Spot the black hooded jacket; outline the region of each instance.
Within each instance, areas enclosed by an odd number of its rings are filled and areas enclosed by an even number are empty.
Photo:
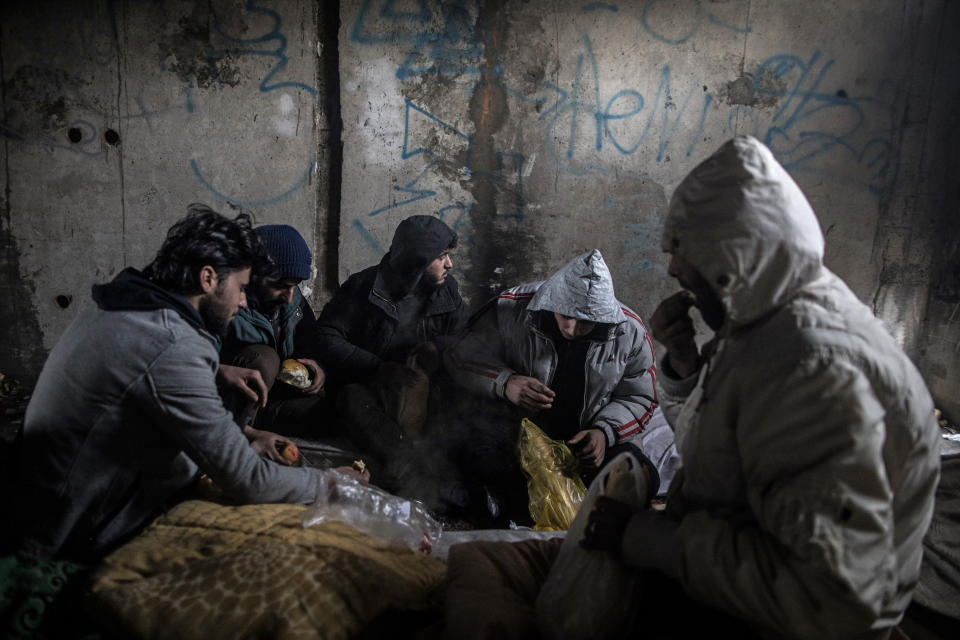
[[[454,336],[465,325],[466,315],[456,280],[450,274],[438,288],[426,291],[418,286],[425,267],[456,243],[456,234],[438,218],[418,214],[402,221],[396,231],[390,249],[381,262],[349,277],[325,306],[317,322],[318,355],[330,382],[336,384],[369,381],[382,361],[401,360],[412,347],[421,342],[431,341],[443,348],[446,336]],[[417,308],[410,314],[410,305]]]

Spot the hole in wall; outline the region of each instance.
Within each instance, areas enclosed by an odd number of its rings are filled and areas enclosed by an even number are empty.
[[[75,127],[68,129],[67,136],[70,142],[75,144],[80,142],[83,136],[81,130]]]
[[[116,146],[120,141],[120,137],[118,133],[112,129],[107,129],[104,134],[104,138],[107,143]]]
[[[72,296],[68,295],[62,294],[55,297],[55,302],[60,308],[65,309],[72,303]]]

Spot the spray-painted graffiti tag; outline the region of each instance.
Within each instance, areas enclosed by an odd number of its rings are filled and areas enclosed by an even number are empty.
[[[458,202],[451,204],[428,199],[437,197],[439,193],[436,189],[418,187],[418,182],[432,175],[441,163],[456,164],[456,155],[463,154],[464,161],[458,172],[464,179],[488,181],[496,187],[514,194],[514,207],[497,214],[504,218],[520,218],[524,215],[523,206],[523,171],[525,159],[524,154],[502,151],[496,151],[497,170],[489,172],[471,171],[468,168],[475,141],[472,137],[408,99],[404,99],[404,128],[401,158],[406,161],[421,157],[430,159],[426,165],[421,168],[413,179],[401,185],[392,185],[390,190],[399,196],[367,213],[365,217],[373,217],[417,203],[419,207],[434,212],[454,229],[458,230],[471,210],[473,204]],[[353,224],[363,240],[373,248],[379,247],[362,219],[356,219]],[[436,132],[446,135],[442,144]]]
[[[575,176],[609,172],[619,156],[636,156],[655,165],[671,161],[671,151],[687,157],[699,152],[707,131],[724,136],[748,133],[766,142],[789,171],[815,173],[879,195],[889,192],[896,178],[898,154],[890,126],[894,107],[891,95],[882,95],[890,87],[881,82],[879,91],[856,95],[822,90],[825,84],[843,84],[843,78],[831,78],[835,61],[818,50],[804,57],[789,52],[768,57],[738,80],[697,77],[685,72],[680,82],[671,63],[647,69],[654,91],[641,91],[642,76],[635,86],[624,87],[621,78],[603,79],[600,61],[606,53],[595,51],[594,38],[586,31],[575,49],[560,48],[573,70],[571,82],[562,86],[544,78],[536,90],[511,87],[501,61],[485,67],[494,71],[476,81],[493,83],[520,104],[535,106],[542,126],[542,146],[561,171]],[[460,2],[438,6],[421,0],[414,11],[399,12],[393,2],[365,0],[352,24],[351,41],[360,45],[393,44],[408,51],[396,74],[401,79],[428,74],[478,75],[483,65],[479,44],[485,36],[476,3]],[[657,0],[646,0],[639,12],[632,12],[649,36],[672,47],[680,47],[705,29],[720,29],[736,36],[753,32],[752,26],[735,24],[741,18],[719,14],[737,10],[688,0],[684,11]],[[588,3],[581,8],[585,13],[624,14],[616,4]],[[732,82],[740,83],[752,99],[744,101],[723,88]],[[606,86],[615,86],[613,93],[606,93]]]
[[[235,89],[243,76],[234,68],[236,62],[245,60],[252,68],[262,59],[269,65],[264,73],[255,68],[249,76],[257,79],[259,93],[277,97],[279,116],[261,119],[287,138],[299,137],[298,120],[290,93],[304,92],[312,101],[319,94],[315,86],[290,77],[290,51],[281,13],[253,0],[245,0],[242,11],[219,15],[209,3],[198,0],[191,5],[174,8],[186,14],[181,20],[170,20],[170,8],[162,2],[139,3],[133,9],[111,1],[53,18],[64,28],[63,47],[71,52],[57,57],[58,64],[48,66],[38,59],[16,69],[4,83],[7,106],[0,128],[0,136],[24,145],[32,145],[92,158],[109,154],[112,147],[134,141],[146,143],[175,122],[178,129],[186,130],[201,117],[208,122],[223,117],[203,101],[210,93],[197,95],[196,90]],[[228,176],[236,183],[245,170],[223,171],[218,169],[229,156],[219,145],[210,156],[203,138],[182,145],[186,157],[182,164],[203,188],[221,200],[243,207],[268,207],[292,196],[309,183],[316,168],[315,154],[308,151],[302,164],[273,164],[271,182],[276,188],[254,189],[242,195],[231,192],[237,187],[218,185],[211,175]],[[166,93],[151,84],[139,92],[126,93],[127,81],[123,82],[122,102],[116,95],[103,99],[103,75],[93,70],[119,63],[131,52],[123,50],[130,38],[119,36],[139,24],[163,24],[165,29],[155,37],[161,53],[157,61],[160,71],[178,76],[179,91]],[[275,141],[272,134],[255,146],[268,149]],[[13,30],[12,38],[23,36],[26,47],[30,32]]]

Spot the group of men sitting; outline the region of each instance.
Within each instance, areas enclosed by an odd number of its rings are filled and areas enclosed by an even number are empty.
[[[94,306],[79,313],[49,355],[28,408],[19,446],[18,521],[10,541],[20,554],[93,560],[128,540],[166,507],[189,493],[201,472],[240,502],[311,502],[327,473],[347,473],[464,518],[482,504],[481,524],[526,523],[526,486],[516,455],[518,427],[525,415],[574,452],[587,483],[618,451],[630,451],[645,468],[653,496],[672,487],[666,510],[635,510],[603,498],[592,512],[583,545],[675,585],[698,606],[748,621],[752,629],[783,636],[882,637],[901,617],[918,578],[922,539],[931,517],[940,461],[932,400],[920,375],[870,311],[823,264],[824,239],[814,213],[799,189],[767,148],[752,138],[738,136],[693,170],[675,190],[664,225],[663,250],[671,255],[668,272],[685,289],[660,303],[647,329],[637,314],[615,297],[611,273],[596,249],[575,257],[546,279],[505,289],[469,316],[451,271],[458,236],[436,216],[417,215],[401,221],[381,262],[348,278],[316,318],[298,286],[312,275],[310,248],[287,224],[253,227],[245,214],[231,220],[197,204],[171,228],[156,258],[141,271],[128,267],[107,284],[93,286]],[[279,451],[294,436],[347,438],[370,462],[370,471],[292,465]],[[292,358],[307,368],[308,378],[298,388],[277,380],[284,362]],[[696,308],[714,336],[698,343],[690,308]],[[651,334],[667,353],[657,366]]]

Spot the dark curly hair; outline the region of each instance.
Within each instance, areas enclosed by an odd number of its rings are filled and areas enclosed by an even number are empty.
[[[153,261],[143,269],[143,275],[152,282],[168,290],[182,294],[192,294],[200,290],[198,275],[201,268],[207,264],[213,267],[221,281],[235,271],[250,267],[257,271],[270,262],[259,237],[253,230],[250,218],[247,214],[239,214],[233,221],[203,204],[195,203],[187,207],[188,214],[171,227],[161,247]]]

